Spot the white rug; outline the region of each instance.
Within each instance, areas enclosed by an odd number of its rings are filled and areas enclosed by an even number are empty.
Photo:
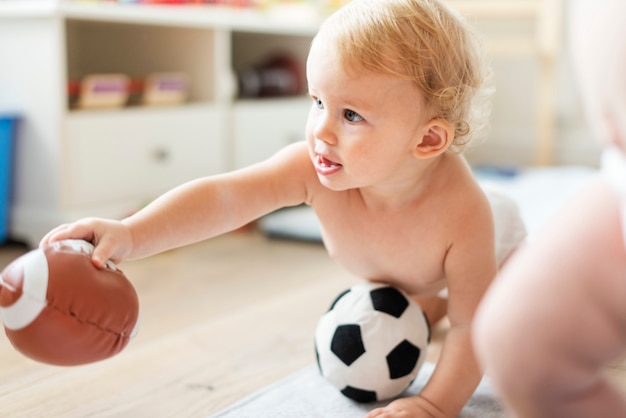
[[[385,404],[383,403],[359,404],[345,397],[333,386],[328,383],[319,373],[317,366],[311,366],[277,383],[255,393],[224,410],[211,416],[211,418],[361,418],[370,410]],[[486,377],[481,382],[474,394],[462,411],[458,418],[504,418],[508,416],[499,403]],[[434,368],[434,363],[424,363],[416,380],[407,391],[406,396],[418,393],[429,378]]]

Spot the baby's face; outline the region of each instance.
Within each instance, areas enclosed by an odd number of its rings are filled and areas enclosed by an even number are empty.
[[[411,151],[420,140],[421,131],[427,118],[421,94],[412,81],[392,76],[377,74],[357,69],[345,70],[332,43],[317,38],[312,46],[307,63],[307,77],[312,104],[307,123],[306,134],[310,155],[322,184],[334,190],[340,190],[396,182],[404,176],[409,177],[408,168],[414,161]]]

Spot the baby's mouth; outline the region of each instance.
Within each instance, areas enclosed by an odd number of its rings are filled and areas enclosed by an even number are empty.
[[[333,174],[342,169],[343,166],[341,164],[328,159],[320,154],[317,154],[315,161],[315,168],[318,174],[326,176]]]
[[[335,162],[328,159],[321,155],[317,155],[317,165],[324,168],[332,168],[334,167],[341,166],[341,164]]]

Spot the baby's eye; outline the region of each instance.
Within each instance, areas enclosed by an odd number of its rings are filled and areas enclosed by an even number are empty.
[[[347,109],[344,112],[344,116],[348,121],[353,122],[358,122],[363,120],[363,118],[357,113],[351,110]]]
[[[317,98],[313,98],[315,107],[319,109],[323,109],[324,107],[323,103],[322,103],[321,99]]]

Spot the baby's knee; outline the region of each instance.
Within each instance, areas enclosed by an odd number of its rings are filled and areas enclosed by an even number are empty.
[[[500,298],[486,298],[481,305],[474,319],[472,331],[472,335],[476,356],[487,374],[496,381],[498,387],[523,384],[521,380],[525,374],[528,362],[532,361],[530,353],[524,345],[522,334],[524,333],[523,325],[519,324],[510,316],[511,312],[506,310]]]
[[[546,346],[545,341],[534,340],[533,326],[531,319],[526,320],[523,312],[516,310],[515,304],[507,303],[507,299],[495,294],[495,297],[486,298],[475,316],[472,331],[473,342],[476,355],[485,373],[492,381],[495,387],[504,394],[520,399],[535,399],[547,390],[550,373],[550,350],[543,350]]]
[[[481,364],[485,368],[493,369],[494,364],[500,363],[502,354],[502,342],[507,339],[508,331],[506,327],[502,329],[502,323],[496,319],[498,314],[497,309],[492,303],[484,303],[489,301],[484,300],[473,320],[472,337],[476,355]],[[500,371],[501,367],[496,367],[495,370]]]

